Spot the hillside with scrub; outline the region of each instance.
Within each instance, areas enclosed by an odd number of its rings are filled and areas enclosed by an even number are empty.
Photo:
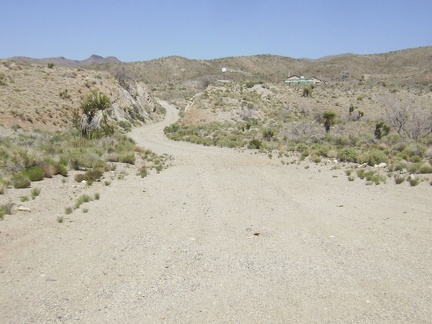
[[[316,163],[328,163],[334,161],[353,163],[347,173],[352,181],[356,178],[355,164],[368,166],[385,165],[383,169],[373,171],[375,183],[383,182],[386,176],[400,183],[408,180],[415,184],[430,180],[432,157],[431,137],[432,125],[432,68],[430,64],[432,47],[425,47],[373,55],[341,55],[312,60],[266,55],[224,58],[206,61],[171,57],[144,62],[95,64],[72,67],[60,60],[55,63],[17,58],[0,61],[0,128],[5,137],[3,151],[16,152],[21,145],[15,146],[13,138],[26,136],[65,143],[68,135],[78,147],[84,138],[72,132],[86,134],[86,126],[99,128],[98,133],[110,130],[113,134],[126,133],[136,126],[154,123],[162,118],[165,110],[157,103],[157,98],[171,102],[179,108],[180,120],[164,130],[170,139],[194,142],[198,144],[257,150],[271,156],[278,156],[284,164],[306,160]],[[26,156],[22,153],[3,154],[3,177],[7,178],[19,171],[44,164],[45,157]],[[85,101],[99,93],[108,100],[106,109],[95,108],[95,116],[85,115]],[[290,85],[284,82],[289,76],[313,77],[320,82],[304,85]],[[65,167],[79,169],[77,163],[59,155],[51,154],[57,164],[62,159]],[[25,139],[17,142],[34,145],[32,140]],[[45,131],[62,133],[56,136],[46,135]],[[85,125],[90,117],[95,125]],[[83,162],[82,168],[88,168],[90,162]],[[106,137],[94,134],[95,139]]]

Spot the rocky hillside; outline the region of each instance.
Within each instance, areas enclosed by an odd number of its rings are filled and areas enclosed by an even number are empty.
[[[14,126],[23,128],[60,130],[71,127],[73,112],[79,108],[82,100],[93,91],[99,91],[108,95],[113,103],[108,113],[112,119],[118,121],[128,121],[133,124],[138,122],[143,123],[151,122],[159,119],[161,115],[147,87],[144,83],[132,80],[123,80],[121,85],[117,79],[108,72],[87,70],[80,68],[71,68],[55,65],[51,68],[46,65],[32,64],[22,61],[0,60],[0,124],[6,127]]]
[[[295,59],[287,57],[268,55],[262,55],[242,57],[231,57],[212,60],[192,60],[175,56],[142,62],[103,64],[90,67],[99,70],[107,70],[115,74],[153,84],[192,81],[214,81],[220,79],[227,79],[236,81],[245,80],[258,80],[270,82],[281,82],[290,75],[307,76],[313,76],[326,81],[352,81],[365,79],[390,82],[432,82],[432,46],[419,48],[410,49],[380,54],[366,55],[347,54],[327,57],[316,60],[304,59]],[[222,72],[222,68],[226,68],[226,72]]]

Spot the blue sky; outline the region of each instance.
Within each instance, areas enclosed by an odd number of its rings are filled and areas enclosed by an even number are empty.
[[[61,56],[72,59],[84,59],[93,54],[118,57],[122,61],[141,61],[174,55],[195,59],[209,59],[233,56],[270,54],[301,58],[315,58],[346,53],[369,54],[381,53],[395,50],[432,45],[432,0],[426,0],[251,0],[141,0],[67,0],[0,0],[0,58],[23,56],[38,58]]]

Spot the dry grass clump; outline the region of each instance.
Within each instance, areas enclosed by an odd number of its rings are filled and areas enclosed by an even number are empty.
[[[0,205],[0,220],[3,220],[4,215],[12,215],[13,207],[16,205],[13,203],[6,203],[8,204]]]

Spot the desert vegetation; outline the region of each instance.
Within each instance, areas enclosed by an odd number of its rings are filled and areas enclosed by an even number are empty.
[[[96,137],[92,138],[82,137],[79,130],[71,130],[67,132],[48,133],[44,132],[18,132],[12,136],[5,138],[0,144],[0,162],[2,166],[0,177],[0,187],[2,194],[10,184],[15,188],[29,188],[31,183],[58,175],[66,177],[70,170],[80,171],[74,178],[80,182],[85,180],[90,184],[101,179],[105,172],[115,169],[117,163],[124,163],[145,167],[150,170],[155,168],[159,171],[165,167],[169,157],[157,155],[149,150],[138,147],[133,140],[122,134],[117,133],[110,136]],[[32,195],[37,196],[36,190]]]
[[[108,177],[107,173],[112,172],[120,165],[134,166],[137,175],[144,176],[153,170],[159,172],[166,168],[170,157],[156,154],[147,149],[139,147],[125,135],[132,127],[159,120],[165,111],[151,99],[145,85],[129,80],[119,80],[109,73],[84,70],[80,68],[67,68],[51,63],[40,65],[19,61],[1,60],[0,65],[0,175],[1,215],[9,214],[17,204],[6,197],[9,190],[20,190],[31,188],[30,196],[32,200],[39,196],[42,191],[34,185],[39,181],[57,176],[65,178],[70,177],[76,181],[90,186],[96,181],[104,181],[107,186],[114,180],[113,176]],[[19,198],[21,203],[29,201],[29,196],[22,194]]]
[[[432,171],[432,111],[426,103],[431,101],[431,93],[424,85],[418,86],[393,85],[389,88],[381,83],[360,81],[354,82],[323,83],[315,86],[305,94],[306,88],[263,82],[253,84],[238,82],[211,85],[204,91],[199,94],[186,106],[181,120],[165,129],[165,133],[173,140],[189,141],[197,144],[256,149],[267,154],[274,151],[284,163],[294,159],[298,161],[307,159],[316,163],[332,161],[357,164],[365,168],[373,168],[380,165],[382,169],[369,172],[380,173],[374,177],[366,170],[366,176],[349,175],[352,182],[356,178],[365,179],[368,184],[385,182],[384,173],[396,178],[411,176],[420,179],[429,180],[429,175]]]

